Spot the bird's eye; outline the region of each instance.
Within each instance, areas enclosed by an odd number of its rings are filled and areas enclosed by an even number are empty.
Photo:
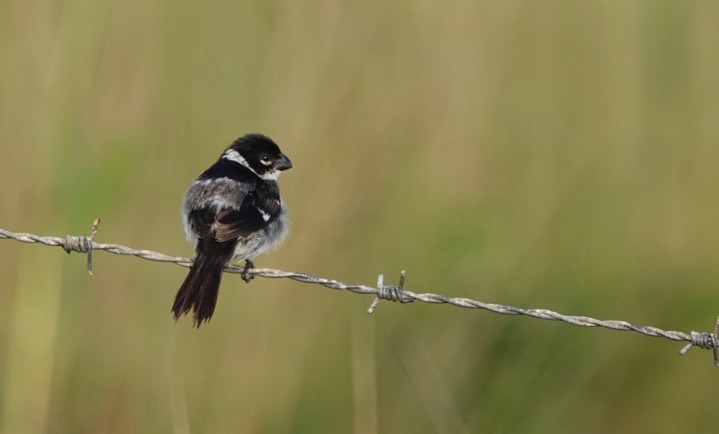
[[[264,165],[268,166],[272,164],[271,158],[267,155],[264,155],[260,157],[260,162]]]

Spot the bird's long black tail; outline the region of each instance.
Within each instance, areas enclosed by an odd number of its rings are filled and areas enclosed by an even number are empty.
[[[194,324],[197,328],[204,322],[209,320],[214,313],[221,281],[224,269],[231,255],[215,254],[209,255],[199,251],[185,280],[177,292],[172,309],[174,320],[192,310],[194,314]]]

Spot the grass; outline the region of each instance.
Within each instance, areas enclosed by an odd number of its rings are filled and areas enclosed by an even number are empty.
[[[95,216],[104,219],[97,240],[190,256],[179,221],[179,202],[186,186],[239,134],[261,130],[277,140],[296,166],[280,179],[294,230],[281,250],[258,259],[256,264],[367,283],[408,270],[407,288],[689,331],[709,329],[716,314],[719,245],[716,162],[719,158],[719,71],[717,5],[664,0],[652,2],[381,2],[223,2],[210,6],[187,2],[0,2],[0,204],[1,228],[54,235],[85,233]],[[93,277],[87,277],[79,256],[5,241],[0,246],[0,429],[7,432],[699,432],[718,424],[706,378],[713,374],[709,354],[696,352],[680,359],[671,343],[630,335],[436,306],[383,304],[373,318],[363,314],[371,300],[289,282],[258,280],[247,286],[235,275],[225,278],[215,319],[197,332],[186,319],[173,324],[168,310],[184,269],[98,253]]]

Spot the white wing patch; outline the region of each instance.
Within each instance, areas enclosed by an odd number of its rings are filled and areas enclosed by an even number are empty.
[[[255,208],[258,210],[262,217],[265,222],[269,221],[271,217],[270,215],[263,210],[259,208]]]

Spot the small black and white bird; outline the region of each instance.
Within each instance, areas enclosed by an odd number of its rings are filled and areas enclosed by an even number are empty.
[[[186,236],[195,246],[196,255],[188,275],[176,295],[172,310],[175,320],[192,310],[194,314],[194,324],[197,328],[205,321],[209,321],[215,309],[220,284],[225,266],[232,260],[246,261],[242,278],[248,283],[252,278],[247,271],[254,266],[251,259],[279,245],[287,234],[289,224],[280,195],[277,179],[282,171],[292,168],[291,161],[270,138],[260,134],[248,134],[238,139],[225,150],[217,161],[191,184],[185,195],[182,205],[182,217]]]

